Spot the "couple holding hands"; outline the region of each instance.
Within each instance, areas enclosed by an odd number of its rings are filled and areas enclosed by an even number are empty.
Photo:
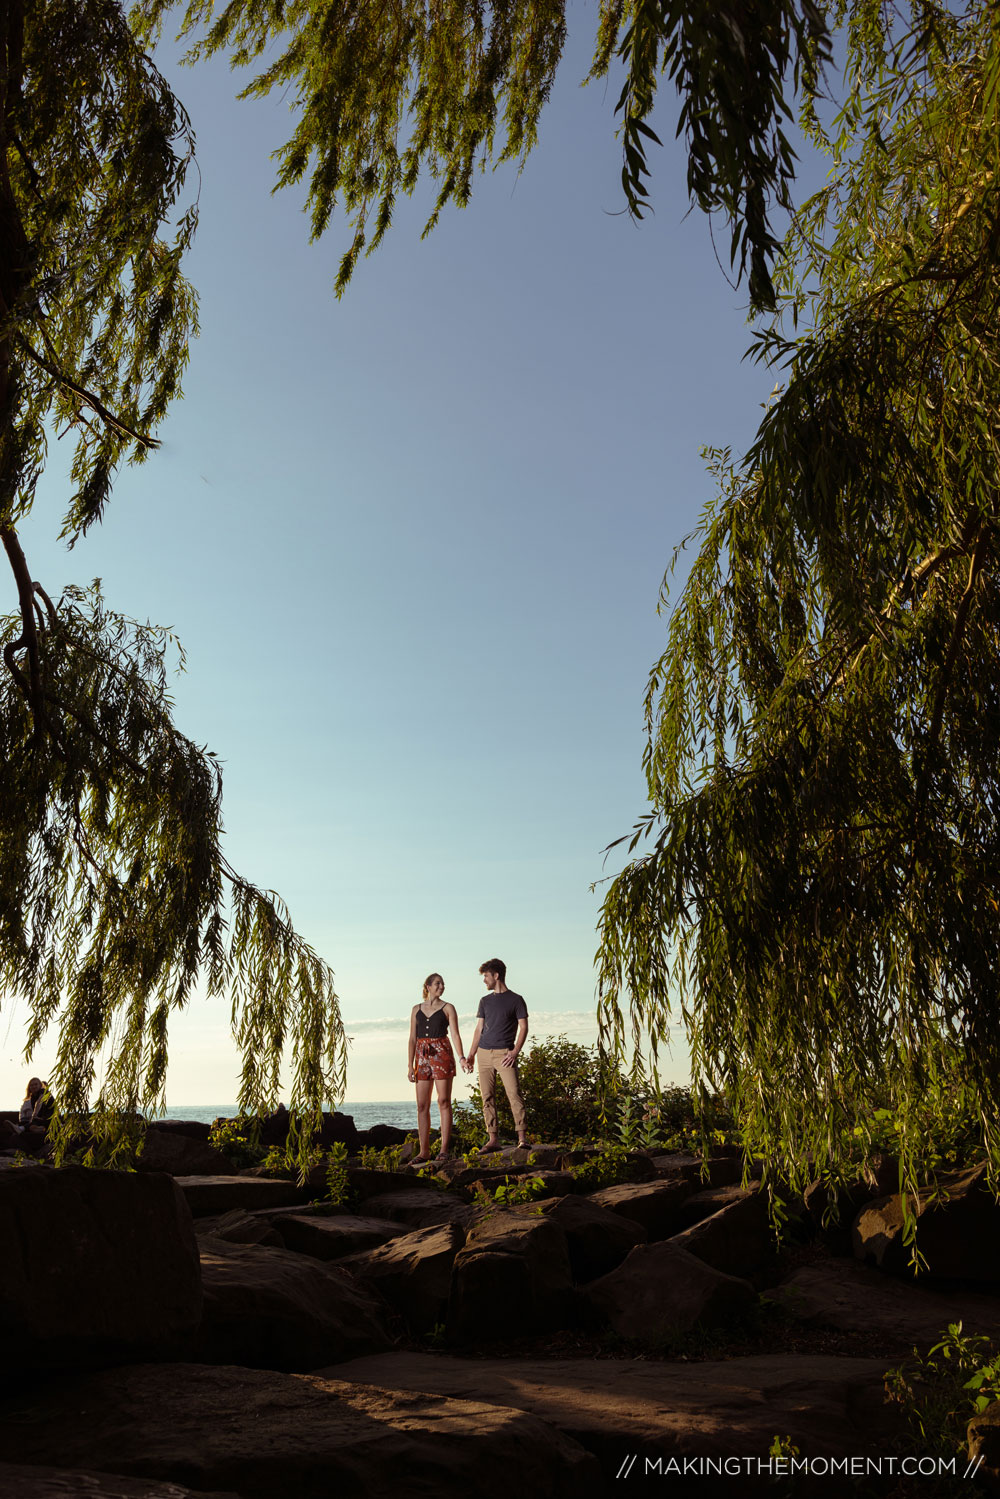
[[[436,1086],[441,1124],[440,1160],[449,1156],[452,1125],[451,1089],[456,1072],[455,1055],[448,1037],[450,1032],[463,1069],[471,1074],[476,1056],[484,1117],[488,1138],[480,1149],[483,1154],[499,1150],[495,1095],[496,1079],[499,1074],[511,1106],[519,1145],[527,1145],[525,1110],[518,1079],[517,1059],[528,1033],[528,1015],[523,997],[506,988],[506,965],[499,959],[490,959],[479,968],[487,992],[479,1003],[476,1026],[468,1055],[463,1054],[456,1010],[452,1004],[443,1002],[444,979],[434,972],[424,981],[422,1001],[412,1010],[408,1048],[408,1078],[416,1084],[419,1154],[411,1164],[425,1164],[430,1158],[430,1109],[432,1088]]]

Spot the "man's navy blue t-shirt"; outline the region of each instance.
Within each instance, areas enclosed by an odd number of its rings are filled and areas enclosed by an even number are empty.
[[[481,999],[477,1013],[477,1019],[483,1019],[483,1027],[479,1042],[479,1048],[510,1050],[514,1044],[518,1019],[527,1019],[528,1014],[523,997],[511,990],[499,993],[488,993]]]

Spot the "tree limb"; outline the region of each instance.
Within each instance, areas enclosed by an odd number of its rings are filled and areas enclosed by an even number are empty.
[[[106,424],[144,448],[154,449],[160,446],[160,441],[131,427],[105,407],[98,397],[74,381],[56,366],[44,358],[22,337],[20,341],[25,351],[35,363],[61,385],[72,392],[93,409]]]

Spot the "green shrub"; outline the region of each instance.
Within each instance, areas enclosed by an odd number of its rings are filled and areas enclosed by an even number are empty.
[[[549,1194],[549,1189],[545,1182],[538,1178],[529,1178],[519,1181],[507,1177],[504,1183],[497,1186],[493,1194],[494,1200],[502,1205],[511,1206],[530,1203]]]
[[[292,1158],[285,1147],[271,1145],[260,1164],[269,1177],[293,1179],[298,1175],[298,1165]]]
[[[397,1171],[400,1166],[402,1146],[396,1145],[378,1149],[367,1146],[362,1149],[359,1159],[360,1166],[367,1169],[391,1172]]]
[[[700,1149],[702,1127],[716,1144],[739,1141],[730,1111],[722,1098],[708,1097],[705,1102],[700,1126],[690,1088],[674,1085],[657,1088],[643,1080],[618,1074],[606,1080],[606,1101],[602,1101],[597,1047],[572,1042],[564,1035],[529,1041],[518,1064],[530,1136],[546,1142],[565,1144],[573,1139],[592,1144],[602,1141],[627,1151],[642,1149]],[[480,1089],[473,1084],[469,1102],[454,1105],[455,1132],[460,1151],[481,1144],[486,1138]],[[501,1082],[495,1088],[499,1134],[513,1134],[513,1119]]]
[[[598,1094],[599,1067],[596,1047],[569,1041],[565,1035],[530,1041],[519,1059],[519,1073],[530,1135],[547,1142],[564,1142],[576,1136],[599,1138],[605,1131]],[[458,1105],[455,1111],[456,1126],[460,1130],[462,1144],[479,1144],[486,1138],[482,1117],[482,1099],[478,1084],[473,1084],[469,1104]],[[501,1136],[514,1133],[513,1119],[502,1083],[498,1080],[496,1090],[498,1128]]]
[[[217,1121],[211,1128],[208,1138],[209,1143],[224,1154],[235,1166],[249,1166],[259,1164],[265,1156],[259,1141],[259,1125],[257,1120],[242,1116],[236,1119]]]
[[[571,1169],[571,1174],[584,1192],[591,1192],[637,1179],[639,1174],[635,1161],[623,1147],[617,1144],[613,1144],[592,1155],[585,1161]]]
[[[915,1351],[914,1361],[885,1373],[885,1388],[888,1399],[902,1406],[912,1437],[920,1441],[927,1455],[946,1457],[966,1451],[968,1421],[1000,1397],[1000,1356],[988,1337],[981,1335],[962,1335],[962,1322],[950,1325],[940,1341],[923,1358]]]

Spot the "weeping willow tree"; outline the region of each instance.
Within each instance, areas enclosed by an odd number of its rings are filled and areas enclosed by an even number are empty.
[[[845,94],[833,125],[825,129],[807,97],[803,123],[830,160],[828,184],[797,211],[777,265],[775,316],[756,331],[755,356],[778,369],[780,383],[746,455],[712,454],[718,489],[694,538],[695,556],[668,625],[666,648],[648,680],[646,769],[651,809],[634,828],[627,868],[609,884],[601,915],[600,1002],[606,1046],[621,1051],[630,1027],[662,1041],[671,1012],[683,1018],[698,1084],[728,1091],[752,1145],[797,1180],[847,1162],[880,1103],[896,1120],[906,1181],[924,1174],[949,1110],[972,1121],[977,1145],[1000,1167],[1000,567],[1000,18],[992,4],[955,7],[916,4],[907,16],[875,4],[847,7]]]
[[[216,762],[174,726],[165,670],[168,637],[109,612],[96,589],[66,588],[57,602],[33,576],[18,536],[54,433],[75,443],[62,534],[72,546],[101,518],[119,462],[144,460],[156,445],[155,428],[176,396],[196,325],[196,301],[180,267],[195,226],[195,210],[182,199],[193,144],[188,119],[114,0],[8,0],[0,12],[0,533],[17,601],[16,612],[0,622],[0,966],[4,1009],[26,1001],[30,1016],[29,1055],[51,1026],[58,1031],[56,1066],[48,1074],[63,1117],[62,1145],[98,1087],[94,1134],[114,1149],[127,1116],[163,1102],[169,1014],[186,1004],[200,975],[210,993],[231,992],[234,1031],[243,1055],[240,1105],[253,1113],[276,1099],[282,1055],[292,1050],[292,1106],[307,1116],[343,1094],[345,1048],[331,972],[293,928],[282,902],[236,875],[220,850],[220,779]],[[98,1078],[101,1053],[111,1058]]]
[[[649,691],[649,845],[610,887],[602,918],[602,1021],[608,1049],[624,1049],[627,1017],[657,1038],[680,1006],[699,1078],[730,1090],[754,1140],[793,1163],[835,1157],[841,1118],[864,1106],[876,1081],[907,1119],[928,1084],[963,1087],[976,1102],[994,1160],[997,1026],[994,943],[994,500],[997,32],[990,7],[915,3],[905,15],[871,0],[601,0],[591,77],[616,77],[624,202],[640,218],[648,201],[654,103],[664,80],[677,92],[692,203],[728,225],[731,261],[762,316],[757,357],[784,368],[783,385],[744,461],[717,460],[722,485]],[[566,40],[562,0],[139,0],[129,15],[114,0],[0,0],[0,530],[20,606],[4,631],[5,813],[0,845],[0,957],[10,991],[28,996],[39,1031],[62,1013],[59,1090],[72,1107],[85,1101],[99,1047],[115,1042],[103,1102],[121,1108],[155,1099],[162,1088],[167,1018],[200,973],[232,990],[248,1107],[273,1093],[279,1050],[290,1040],[297,1059],[296,1099],[314,1108],[342,1084],[343,1052],[329,972],[294,934],[279,903],[235,877],[220,854],[216,770],[173,726],[163,675],[164,638],[110,614],[97,595],[68,591],[55,605],[33,580],[17,536],[53,430],[70,428],[77,442],[63,535],[73,543],[102,515],[117,463],[145,460],[182,375],[196,307],[180,266],[195,224],[181,197],[192,148],[189,122],[149,56],[166,26],[181,28],[192,60],[226,54],[254,97],[277,91],[293,108],[293,134],[278,146],[278,187],[304,183],[315,236],[343,209],[349,231],[334,283],[338,294],[389,229],[396,200],[429,174],[437,189],[428,231],[447,204],[467,204],[478,168],[528,155]],[[793,101],[806,131],[832,161],[830,188],[793,214],[791,234],[780,244],[774,214],[794,211]],[[847,62],[843,107],[829,130],[821,103],[837,28]]]
[[[151,58],[166,23],[181,27],[193,61],[218,52],[251,73],[247,95],[279,91],[295,113],[294,133],[278,149],[278,186],[307,182],[312,231],[319,236],[340,204],[350,229],[334,285],[342,293],[361,255],[382,242],[397,198],[428,172],[438,185],[429,230],[446,204],[467,204],[477,167],[525,157],[533,145],[566,37],[564,0],[234,0],[138,1],[130,12],[115,0],[0,0],[0,531],[18,607],[0,626],[4,666],[0,674],[0,959],[5,1009],[20,999],[30,1007],[29,1048],[56,1026],[60,1043],[51,1082],[67,1119],[84,1111],[99,1084],[94,1129],[114,1143],[124,1116],[163,1100],[169,1014],[187,1002],[200,975],[210,992],[229,991],[243,1062],[240,1105],[252,1113],[274,1101],[283,1051],[293,1051],[293,1107],[311,1115],[343,1092],[345,1047],[329,970],[295,932],[279,899],[239,878],[222,855],[218,766],[174,726],[165,670],[168,637],[115,615],[96,590],[47,588],[34,578],[18,537],[54,434],[73,436],[74,448],[62,535],[72,547],[103,515],[118,464],[145,461],[180,383],[197,323],[195,297],[181,269],[197,220],[184,188],[194,149],[188,118]],[[789,205],[793,158],[783,125],[785,76],[813,85],[826,50],[826,21],[814,0],[778,0],[748,12],[740,0],[708,6],[605,0],[597,21],[593,77],[619,69],[624,199],[638,217],[648,197],[650,112],[663,73],[679,87],[693,201],[729,217],[734,262],[761,306],[774,301],[772,208]]]

